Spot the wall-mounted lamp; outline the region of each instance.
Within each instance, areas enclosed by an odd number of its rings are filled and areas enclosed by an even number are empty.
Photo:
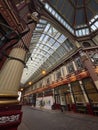
[[[23,88],[19,89],[22,91],[23,91]]]
[[[27,83],[30,85],[32,85],[32,82]]]
[[[43,69],[41,73],[44,75],[46,74],[46,71],[44,70]]]

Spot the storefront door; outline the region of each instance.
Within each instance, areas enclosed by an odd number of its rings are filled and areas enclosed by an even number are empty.
[[[71,110],[72,102],[71,96],[69,92],[67,93],[65,93],[65,97],[67,108],[68,112],[69,111]]]

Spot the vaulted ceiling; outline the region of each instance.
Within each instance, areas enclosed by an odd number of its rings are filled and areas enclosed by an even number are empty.
[[[24,83],[25,83],[30,80],[32,82],[37,80],[37,79],[42,77],[41,71],[43,70],[43,69],[47,71],[47,73],[51,71],[54,68],[61,62],[62,62],[69,52],[76,49],[76,46],[72,44],[65,34],[62,33],[48,21],[44,19],[40,19],[39,22],[36,27],[31,40],[30,51],[31,55],[26,64],[27,68],[25,68],[23,74],[21,82]],[[43,9],[46,14],[49,15],[54,18],[54,22],[58,22],[58,27],[60,23],[64,28],[66,30],[70,33],[76,38],[81,37],[89,36],[90,35],[98,30],[98,0],[35,0],[37,1],[30,0],[32,1],[32,3],[31,7],[35,10],[39,10],[39,6],[35,3],[39,3]],[[34,8],[32,7],[35,6]]]
[[[86,25],[88,26],[90,21],[97,15],[98,11],[98,1],[96,0],[49,0],[49,2],[48,2],[62,17],[69,23],[71,27],[76,28],[77,28],[82,25]]]
[[[45,9],[47,9],[50,14],[51,12],[51,15],[57,19],[61,24],[63,24],[64,27],[68,29],[67,30],[75,36],[78,37],[89,35],[93,32],[97,30],[98,26],[98,1],[96,0],[45,0],[48,1],[44,3],[45,5]]]

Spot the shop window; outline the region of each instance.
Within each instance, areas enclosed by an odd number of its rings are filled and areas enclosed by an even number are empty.
[[[43,97],[43,93],[38,93],[38,97]]]
[[[57,95],[59,94],[59,89],[57,87],[54,92],[56,96]]]
[[[53,91],[50,89],[48,90],[47,90],[44,92],[44,96],[49,96],[53,95]]]
[[[55,98],[55,102],[56,104],[60,104],[60,97],[59,92],[59,88],[57,88],[54,90]]]
[[[80,104],[85,104],[85,99],[80,86],[79,82],[78,81],[76,82],[71,83],[72,88],[75,99],[77,105]]]
[[[94,103],[98,103],[98,91],[95,86],[91,78],[85,78],[87,79],[83,79],[83,83],[86,91],[88,95],[89,99],[92,104]]]
[[[67,84],[65,85],[60,86],[60,90],[62,94],[67,93],[71,92],[70,91]]]

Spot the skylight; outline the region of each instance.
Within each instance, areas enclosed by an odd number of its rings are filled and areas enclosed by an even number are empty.
[[[24,68],[23,76],[22,77],[21,82],[24,83],[40,68],[44,63],[45,65],[46,60],[49,60],[51,64],[51,67],[58,59],[55,59],[54,55],[53,57],[54,52],[55,52],[57,56],[58,54],[58,58],[60,58],[62,55],[55,51],[65,42],[64,41],[67,39],[66,36],[65,36],[56,30],[51,24],[46,21],[41,19],[37,25],[33,34],[33,37],[31,39],[31,44],[30,49],[31,55],[26,64],[27,68]],[[36,37],[36,35],[38,35],[39,33],[40,37]],[[53,61],[54,63],[52,63]],[[66,49],[65,50],[66,52]],[[52,62],[51,61],[52,59]]]
[[[80,37],[85,36],[90,34],[92,32],[97,30],[98,28],[98,15],[95,15],[94,18],[91,19],[89,23],[89,26],[85,24],[81,25],[78,26],[78,25],[74,28],[73,26],[73,28],[68,24],[69,23],[64,20],[66,19],[61,18],[63,17],[59,15],[58,12],[47,3],[45,3],[45,9],[55,17],[53,18],[56,18],[69,32],[78,37]],[[90,31],[91,29],[91,32]]]

